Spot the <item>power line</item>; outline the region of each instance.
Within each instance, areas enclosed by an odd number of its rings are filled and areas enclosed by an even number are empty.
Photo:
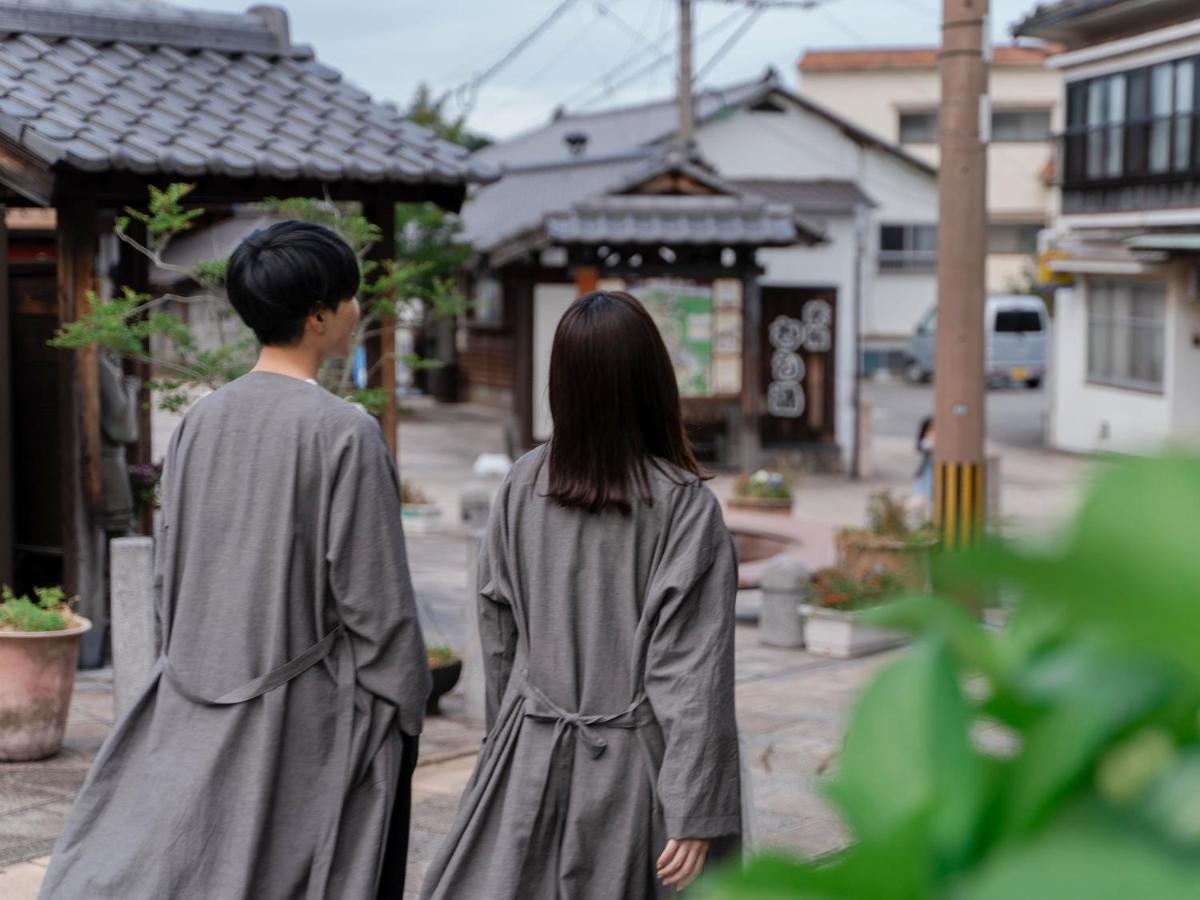
[[[602,0],[594,0],[594,6],[599,13],[607,17],[623,31],[637,41],[653,51],[657,49],[653,42],[646,38],[643,33],[619,16]]]
[[[588,100],[579,105],[584,108],[604,99],[623,87],[638,80],[642,77],[674,59],[675,55],[674,47],[668,47],[643,66],[636,69],[617,81],[605,84],[604,88]],[[697,43],[722,30],[742,13],[740,9],[697,36]],[[623,65],[612,69],[598,80],[602,84],[610,77],[623,69]],[[660,40],[665,36],[674,36],[675,28],[670,30],[656,40]]]
[[[464,109],[464,114],[469,113],[474,104],[480,86],[516,58],[560,17],[566,10],[578,0],[562,0],[557,7],[498,60],[483,71],[457,87],[452,91],[459,97]]]
[[[700,70],[693,78],[693,84],[700,83],[704,76],[729,52],[759,18],[764,11],[764,7],[754,7],[736,29],[705,63]]]

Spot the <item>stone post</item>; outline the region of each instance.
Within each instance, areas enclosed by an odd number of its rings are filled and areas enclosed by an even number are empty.
[[[484,534],[492,502],[493,491],[485,484],[471,483],[463,490],[460,502],[461,515],[467,538],[467,584],[464,599],[464,635],[462,684],[466,702],[465,712],[468,719],[483,725],[486,718],[485,681],[477,614],[476,575],[479,545]]]
[[[772,558],[764,568],[761,580],[762,605],[760,619],[760,641],[771,646],[798,648],[804,646],[804,615],[800,608],[806,597],[809,577],[808,569],[802,561],[795,556],[784,554]]]
[[[154,661],[156,652],[154,628],[153,593],[153,568],[154,540],[149,536],[114,538],[110,543],[111,603],[111,629],[115,717],[119,719],[128,709],[144,685]]]

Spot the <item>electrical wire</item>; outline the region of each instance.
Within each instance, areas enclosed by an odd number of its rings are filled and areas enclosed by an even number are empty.
[[[579,104],[581,108],[586,108],[606,98],[627,85],[636,81],[674,59],[676,54],[673,47],[660,51],[659,55],[615,82],[605,82],[608,77],[620,71],[624,66],[615,68],[598,79],[604,85],[603,89],[587,100]],[[702,41],[724,29],[729,23],[740,16],[741,10],[739,9],[699,35],[696,40],[697,45]],[[669,34],[674,35],[676,30],[672,28]]]
[[[755,23],[764,11],[764,7],[752,7],[748,15],[735,30],[704,64],[693,78],[693,84],[698,84],[736,44]]]
[[[563,0],[545,18],[496,61],[481,72],[452,90],[466,114],[472,110],[480,88],[483,84],[515,59],[556,21],[564,13],[579,0]]]

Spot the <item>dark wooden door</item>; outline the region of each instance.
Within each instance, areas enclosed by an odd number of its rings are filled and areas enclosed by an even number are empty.
[[[14,559],[14,578],[18,590],[29,590],[33,585],[56,584],[62,581],[63,515],[60,490],[63,444],[60,410],[61,351],[46,346],[58,327],[55,272],[52,267],[40,271],[10,272],[12,442]]]
[[[836,320],[837,288],[762,287],[761,292],[762,313],[761,326],[762,365],[760,371],[761,395],[764,399],[760,421],[760,435],[763,447],[783,447],[807,444],[832,444],[835,440]]]

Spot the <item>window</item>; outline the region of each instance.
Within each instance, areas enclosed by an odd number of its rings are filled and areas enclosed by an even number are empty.
[[[1102,281],[1090,283],[1088,299],[1088,327],[1087,370],[1090,381],[1122,387],[1129,387],[1159,392],[1163,391],[1165,339],[1165,287],[1162,283]]]
[[[1051,137],[1051,113],[1047,108],[1037,110],[994,110],[992,117],[992,142],[1040,142],[1049,141]]]
[[[938,115],[936,111],[915,111],[913,112],[901,112],[899,118],[899,139],[902,144],[929,144],[938,142]]]
[[[879,270],[884,271],[930,271],[937,267],[937,226],[920,224],[886,224],[880,226]]]
[[[1002,309],[997,311],[994,327],[994,333],[1017,334],[1038,333],[1043,330],[1042,318],[1036,310],[1028,309]]]
[[[498,327],[503,324],[502,290],[499,280],[493,276],[483,275],[476,279],[471,299],[468,305],[468,320],[470,324],[479,326]]]
[[[1194,57],[1071,83],[1067,89],[1067,125],[1064,152],[1067,185],[1084,181],[1132,178],[1159,180],[1173,174],[1200,175],[1197,126],[1200,119],[1200,57]]]
[[[1020,254],[1031,255],[1037,252],[1038,235],[1043,227],[1041,223],[994,223],[989,225],[987,253],[992,254]]]

